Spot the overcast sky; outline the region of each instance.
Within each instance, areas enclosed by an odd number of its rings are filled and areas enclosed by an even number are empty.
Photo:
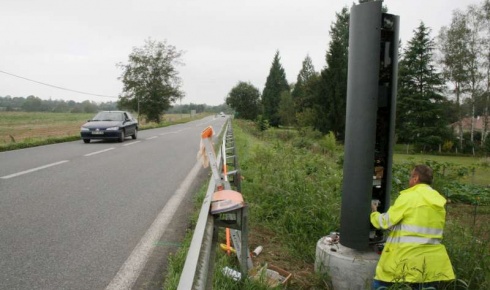
[[[0,96],[25,97],[32,95],[45,99],[58,99],[80,101],[89,100],[99,102],[117,101],[117,96],[122,92],[122,83],[118,78],[122,72],[116,63],[126,63],[133,47],[142,47],[148,38],[168,43],[185,52],[182,59],[186,66],[178,67],[185,94],[182,104],[192,103],[214,105],[222,104],[230,90],[240,81],[250,82],[262,92],[276,51],[279,51],[288,82],[295,82],[303,61],[307,55],[311,57],[316,70],[320,71],[326,65],[325,56],[330,39],[329,33],[330,27],[343,7],[350,8],[355,1],[335,0],[163,0],[0,0]],[[413,31],[422,20],[432,31],[432,37],[436,36],[442,26],[449,26],[454,9],[466,10],[469,4],[479,4],[483,0],[384,0],[390,13],[400,16],[400,37],[404,43],[413,36]],[[64,90],[29,81],[23,78],[71,90]],[[73,91],[84,92],[101,96],[78,93]]]

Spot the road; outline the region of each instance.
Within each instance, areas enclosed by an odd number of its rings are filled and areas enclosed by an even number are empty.
[[[200,132],[210,124],[218,133],[226,122],[225,118],[207,117],[203,119],[163,128],[140,131],[137,140],[127,139],[123,143],[94,141],[88,144],[77,141],[0,153],[0,289],[107,289],[144,288],[147,282],[143,276],[152,276],[155,271],[147,268],[161,266],[167,258],[165,254],[178,248],[179,242],[176,233],[186,231],[188,212],[181,211],[192,202],[192,194],[209,173],[195,161],[199,145]]]

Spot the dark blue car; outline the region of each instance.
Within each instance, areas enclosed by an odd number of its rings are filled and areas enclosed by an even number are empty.
[[[131,135],[132,139],[137,139],[138,123],[129,112],[123,111],[101,111],[85,124],[81,126],[81,137],[84,143],[89,143],[91,139],[110,140],[116,140],[122,143],[126,137]]]

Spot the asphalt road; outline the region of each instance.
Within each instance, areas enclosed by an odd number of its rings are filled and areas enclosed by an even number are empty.
[[[0,153],[0,289],[99,289],[150,288],[151,281],[158,272],[165,263],[167,253],[178,248],[180,233],[184,232],[187,222],[189,205],[198,186],[208,175],[208,169],[204,169],[197,163],[196,154],[199,148],[200,132],[210,124],[218,133],[226,122],[225,118],[208,117],[194,122],[156,129],[140,131],[137,140],[127,139],[123,143],[94,141],[88,144],[78,141]]]

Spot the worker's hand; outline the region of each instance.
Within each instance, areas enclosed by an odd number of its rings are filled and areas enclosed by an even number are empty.
[[[376,212],[377,210],[378,205],[379,207],[380,201],[378,200],[372,200],[371,204],[371,208],[372,212]]]

